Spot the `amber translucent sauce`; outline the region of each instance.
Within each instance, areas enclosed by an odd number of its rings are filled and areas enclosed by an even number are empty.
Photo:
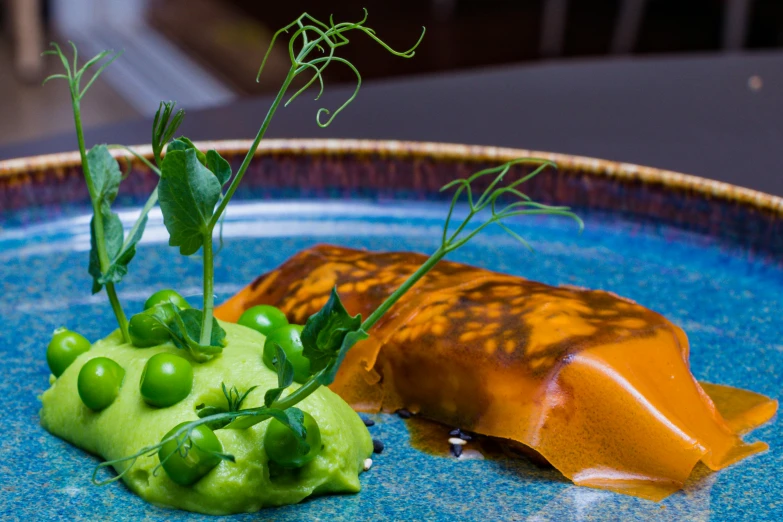
[[[770,419],[775,412],[775,402],[760,394],[733,387],[700,382],[701,387],[707,392],[718,410],[729,425],[741,432],[752,428],[754,423],[753,419]],[[406,420],[411,446],[420,451],[436,456],[453,457],[448,439],[455,428],[430,419],[417,416]],[[533,450],[513,441],[492,437],[475,435],[472,440],[465,444],[464,449],[479,451],[484,458],[491,459],[521,457],[527,458],[539,466],[549,465],[545,458]]]
[[[441,262],[396,303],[371,331],[371,338],[355,346],[346,356],[332,388],[357,410],[392,412],[402,407],[429,419],[491,437],[509,440],[540,455],[576,484],[660,500],[681,487],[699,461],[714,471],[767,448],[763,442],[745,443],[739,435],[771,419],[778,402],[745,390],[696,382],[688,366],[689,347],[685,333],[661,315],[608,292],[550,286],[455,263]],[[348,312],[367,316],[426,260],[422,255],[406,253],[372,253],[330,246],[318,246],[295,255],[276,270],[264,275],[215,310],[217,318],[235,322],[244,310],[259,303],[279,306],[292,322],[300,324],[323,306],[335,285]],[[440,453],[426,441],[429,428],[413,427],[413,444]]]

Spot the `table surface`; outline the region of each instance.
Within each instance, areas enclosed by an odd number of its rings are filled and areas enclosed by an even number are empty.
[[[419,140],[507,146],[583,155],[659,167],[720,180],[783,196],[783,52],[767,52],[750,54],[570,61],[445,73],[366,83],[355,101],[325,130],[315,124],[315,110],[321,105],[334,110],[353,90],[348,86],[329,87],[318,103],[305,96],[278,112],[266,137],[303,137]],[[188,112],[181,131],[192,139],[253,138],[272,98],[265,96],[239,100],[225,107]],[[98,142],[136,144],[149,142],[151,122],[139,120],[86,130],[87,145]],[[0,146],[0,159],[75,149],[75,135],[70,133],[19,144]],[[756,75],[761,81],[761,89],[751,89],[749,79]]]

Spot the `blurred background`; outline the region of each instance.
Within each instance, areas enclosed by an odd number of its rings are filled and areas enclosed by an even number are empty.
[[[390,77],[440,75],[447,71],[479,70],[512,64],[564,63],[660,56],[723,56],[734,53],[762,52],[783,47],[783,0],[361,0],[305,0],[281,2],[242,0],[0,0],[0,148],[69,132],[72,125],[68,93],[64,85],[41,86],[42,78],[61,69],[55,58],[39,58],[47,42],[74,40],[85,57],[108,48],[124,50],[124,56],[108,69],[86,99],[83,114],[87,128],[152,117],[160,99],[174,99],[191,111],[230,105],[274,91],[289,64],[283,45],[274,50],[267,73],[256,84],[255,73],[273,32],[306,10],[321,19],[354,20],[368,7],[372,25],[393,47],[405,49],[417,39],[421,24],[428,28],[425,42],[413,60],[401,60],[382,52],[366,52],[368,46],[346,46],[344,56],[353,61],[369,83]],[[326,78],[333,85],[354,80],[348,68],[332,67]],[[748,74],[748,89],[759,90],[764,79]]]

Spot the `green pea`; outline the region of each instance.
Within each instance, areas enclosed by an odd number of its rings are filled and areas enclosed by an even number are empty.
[[[193,370],[189,361],[181,356],[164,352],[152,356],[145,365],[140,380],[140,392],[142,397],[147,404],[157,407],[167,407],[177,403],[185,398],[190,394],[193,384]]]
[[[284,313],[274,306],[266,305],[260,305],[249,308],[245,311],[238,320],[238,324],[242,325],[255,330],[266,336],[274,330],[280,327],[287,325],[288,321]]]
[[[264,437],[264,448],[270,460],[284,467],[291,468],[301,467],[315,458],[322,449],[322,444],[320,430],[316,421],[310,414],[304,411],[304,425],[306,432],[305,440],[309,446],[309,450],[305,453],[299,452],[297,439],[289,427],[275,419],[271,420]]]
[[[219,464],[221,458],[210,452],[222,453],[223,449],[219,440],[211,429],[205,425],[200,425],[192,430],[190,437],[182,446],[188,451],[185,457],[177,449],[178,444],[188,435],[184,434],[164,444],[157,453],[163,468],[172,481],[183,486],[189,486],[197,482]],[[173,435],[179,429],[189,423],[184,422],[176,426],[165,435],[164,439]]]
[[[298,383],[303,383],[310,377],[310,361],[302,354],[303,348],[301,337],[301,333],[304,327],[300,325],[291,325],[289,324],[276,329],[268,334],[264,346],[262,360],[268,368],[274,369],[273,361],[276,354],[275,346],[278,345],[282,348],[286,355],[287,360],[291,363],[294,369],[294,380]]]
[[[172,304],[166,303],[145,310],[132,316],[129,322],[129,332],[132,345],[139,348],[143,348],[157,346],[169,341],[170,337],[169,330],[160,322],[169,323],[176,312],[171,308]]]
[[[171,289],[162,289],[151,295],[146,301],[144,305],[145,310],[149,309],[161,304],[171,303],[181,309],[187,309],[191,308],[188,302],[177,292]]]
[[[79,395],[83,403],[93,411],[101,411],[113,403],[117,397],[125,375],[125,370],[112,359],[105,357],[96,357],[86,362],[82,367],[78,375],[77,386]]]
[[[86,338],[79,334],[65,328],[58,328],[55,332],[47,348],[46,357],[50,371],[58,378],[72,362],[80,355],[90,349],[91,344]]]

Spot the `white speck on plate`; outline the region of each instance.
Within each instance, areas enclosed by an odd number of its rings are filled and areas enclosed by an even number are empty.
[[[463,451],[458,460],[483,460],[485,459],[482,453],[476,450],[470,449]]]

